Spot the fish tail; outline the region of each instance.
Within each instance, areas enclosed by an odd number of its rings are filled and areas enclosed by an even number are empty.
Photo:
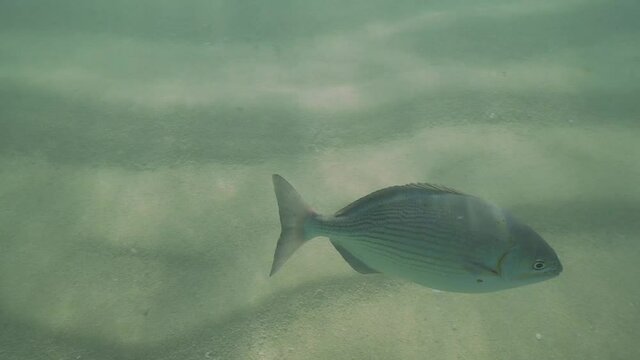
[[[271,270],[270,277],[277,272],[291,255],[305,242],[313,237],[305,228],[308,219],[314,218],[316,214],[304,201],[300,195],[291,184],[279,175],[275,174],[272,177],[279,210],[281,226],[281,233],[277,243]]]

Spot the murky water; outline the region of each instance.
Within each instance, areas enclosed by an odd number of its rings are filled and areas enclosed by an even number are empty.
[[[142,1],[5,1],[0,6],[0,359],[640,359],[640,284],[637,280],[640,224],[640,69],[640,5],[633,1],[411,1],[295,2],[283,1]],[[498,203],[538,230],[558,252],[565,269],[560,277],[534,285],[490,294],[445,294],[394,278],[355,273],[324,238],[305,244],[275,277],[268,276],[280,227],[270,174],[284,174],[316,209],[328,214],[359,197],[384,186],[423,181],[447,185]]]

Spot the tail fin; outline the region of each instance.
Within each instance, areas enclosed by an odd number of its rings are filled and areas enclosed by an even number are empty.
[[[272,266],[270,276],[277,272],[290,256],[307,240],[304,226],[307,219],[315,215],[315,213],[304,201],[297,191],[285,179],[274,173],[273,181],[275,192],[279,208],[279,212],[281,225],[281,233],[277,243]]]

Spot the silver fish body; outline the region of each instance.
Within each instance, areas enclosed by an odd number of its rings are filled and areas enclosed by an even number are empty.
[[[321,216],[307,206],[295,189],[280,176],[274,175],[273,179],[279,206],[282,231],[275,253],[271,274],[275,273],[295,250],[306,241],[318,236],[326,236],[347,262],[359,273],[381,273],[406,279],[439,290],[471,293],[497,291],[546,280],[560,274],[562,266],[554,250],[531,228],[521,223],[506,211],[481,199],[445,187],[426,184],[412,184],[379,190],[358,200],[331,216]]]

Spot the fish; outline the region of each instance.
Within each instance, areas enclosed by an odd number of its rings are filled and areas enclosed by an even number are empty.
[[[491,203],[448,187],[423,183],[392,186],[371,193],[353,202],[332,215],[321,215],[311,208],[291,184],[275,173],[272,177],[279,212],[281,231],[275,250],[270,276],[274,275],[300,246],[317,237],[327,237],[340,255],[356,272],[363,274],[382,274],[411,281],[436,290],[463,293],[482,293],[498,291],[536,283],[556,277],[564,270],[555,251],[538,233],[505,210]]]

